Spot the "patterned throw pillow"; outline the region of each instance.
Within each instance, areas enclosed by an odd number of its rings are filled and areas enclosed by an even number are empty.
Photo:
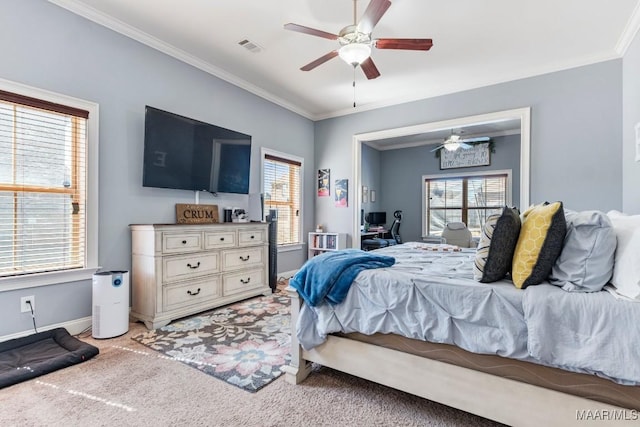
[[[566,222],[562,202],[556,202],[532,206],[523,215],[523,221],[513,260],[512,271],[512,278],[514,285],[518,288],[523,289],[531,285],[536,285],[547,279],[562,249],[566,231]]]
[[[518,210],[514,208],[505,207],[501,215],[492,215],[486,220],[478,246],[474,266],[474,279],[480,282],[485,283],[495,282],[504,278],[511,269],[513,256],[520,232],[521,224]]]

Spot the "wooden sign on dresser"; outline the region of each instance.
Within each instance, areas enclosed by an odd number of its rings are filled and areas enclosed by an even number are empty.
[[[266,295],[273,293],[268,284],[268,223],[224,223],[220,224],[140,224],[130,225],[132,236],[132,272],[131,276],[132,296],[131,317],[142,322],[151,330],[167,325],[173,320],[261,294]]]

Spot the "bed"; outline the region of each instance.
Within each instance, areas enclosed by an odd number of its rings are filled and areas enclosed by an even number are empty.
[[[340,304],[305,304],[295,288],[287,288],[292,300],[292,362],[286,371],[287,381],[297,384],[308,376],[313,362],[510,425],[578,425],[590,421],[636,425],[640,419],[640,347],[632,344],[640,341],[640,328],[627,326],[640,324],[640,303],[615,297],[611,292],[570,292],[547,281],[518,290],[509,278],[484,284],[473,279],[472,264],[477,255],[475,250],[454,250],[446,246],[412,242],[374,251],[379,255],[393,257],[396,261],[392,267],[363,270],[357,274]],[[396,314],[395,307],[403,307],[410,320]]]

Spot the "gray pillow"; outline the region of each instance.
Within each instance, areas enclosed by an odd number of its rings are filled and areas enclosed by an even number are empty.
[[[567,230],[562,251],[553,268],[549,280],[551,284],[562,287],[565,291],[574,292],[600,292],[610,279],[613,271],[614,259],[617,242],[615,232],[609,218],[605,213],[597,211],[587,211],[579,212],[567,211],[565,215],[567,224]]]

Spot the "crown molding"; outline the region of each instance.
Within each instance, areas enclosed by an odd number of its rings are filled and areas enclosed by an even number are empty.
[[[225,81],[306,118],[313,120],[313,114],[242,79],[220,68],[198,58],[155,37],[75,0],[48,0],[49,2],[123,35],[146,45]]]
[[[615,59],[622,57],[640,29],[640,2],[636,6],[627,23],[624,30],[615,47],[615,51],[609,54],[597,55],[592,55],[570,61],[547,64],[541,67],[527,69],[496,77],[467,81],[459,85],[444,87],[440,86],[435,90],[428,93],[421,93],[415,90],[412,95],[361,105],[356,108],[349,108],[321,113],[313,113],[297,105],[283,99],[212,64],[202,60],[188,53],[82,3],[76,0],[48,0],[49,2],[123,35],[146,45],[192,66],[312,121],[317,121],[339,117],[431,98],[513,81],[533,77]]]
[[[640,2],[638,2],[627,23],[616,45],[615,50],[621,57],[624,56],[627,50],[633,41],[636,35],[640,29]]]

